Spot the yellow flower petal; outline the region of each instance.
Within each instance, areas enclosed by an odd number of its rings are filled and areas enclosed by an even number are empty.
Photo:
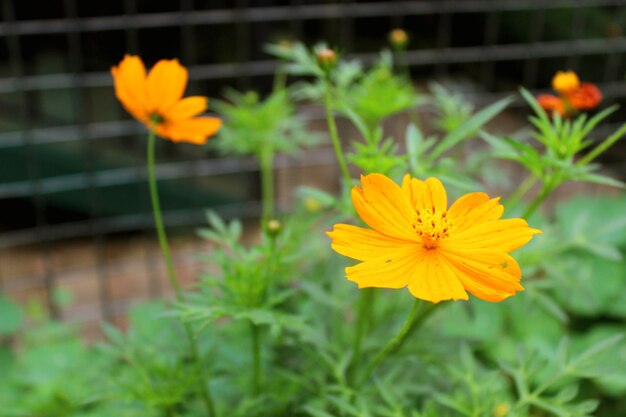
[[[394,237],[407,240],[416,239],[415,235],[411,230],[411,224],[413,213],[408,200],[398,185],[388,178],[380,174],[370,174],[361,178],[363,189],[357,186],[352,189],[352,200],[359,215],[363,221],[378,232]]]
[[[491,249],[503,252],[509,252],[519,248],[529,242],[533,235],[542,233],[539,230],[530,228],[525,220],[518,218],[486,222],[467,228],[459,234],[455,234],[441,244],[442,246],[460,249],[467,251],[479,249]]]
[[[524,289],[519,282],[521,275],[521,271],[516,261],[510,256],[506,254],[495,255],[488,252],[479,252],[461,255],[441,251],[443,257],[448,265],[469,292],[482,299],[493,302],[500,301]]]
[[[412,295],[417,298],[437,303],[444,300],[458,300],[460,299],[467,300],[468,296],[459,279],[436,251],[426,250],[424,256],[417,266],[411,277],[408,288]]]
[[[424,251],[419,249],[416,245],[416,247],[407,249],[394,249],[385,252],[384,256],[371,259],[367,261],[345,269],[348,280],[356,282],[360,288],[368,287],[397,288],[395,289],[406,287],[414,271],[420,263],[420,256],[424,256]]]
[[[504,207],[499,202],[499,198],[490,199],[488,195],[481,192],[477,192],[464,195],[452,204],[448,212],[450,216],[454,221],[455,234],[457,234],[470,227],[487,222],[500,219],[504,211]]]
[[[337,252],[345,256],[362,261],[380,256],[383,251],[393,249],[405,248],[410,247],[415,248],[417,243],[414,241],[408,241],[394,238],[380,233],[376,231],[351,225],[339,224],[334,226],[333,232],[327,232],[327,234],[332,240],[332,248]]]
[[[428,178],[425,182],[415,178],[411,178],[408,173],[403,179],[402,190],[413,207],[436,208],[436,211],[441,212],[447,210],[447,194],[441,182],[434,177]]]

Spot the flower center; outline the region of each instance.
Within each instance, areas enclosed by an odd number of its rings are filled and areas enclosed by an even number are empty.
[[[153,126],[157,126],[165,121],[164,117],[156,113],[154,113],[150,115],[150,121],[155,125]]]
[[[437,212],[435,208],[417,209],[412,223],[413,231],[422,238],[424,248],[428,249],[432,249],[436,247],[439,240],[449,236],[449,231],[452,225],[451,221],[447,216],[447,211]]]

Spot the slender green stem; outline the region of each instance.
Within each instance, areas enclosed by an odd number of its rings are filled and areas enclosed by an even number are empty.
[[[626,133],[626,123],[624,125],[604,141],[584,156],[579,160],[577,161],[576,165],[582,166],[587,164],[604,152],[609,148]]]
[[[147,158],[149,185],[153,214],[159,242],[168,277],[176,296],[177,301],[182,302],[184,298],[180,285],[175,272],[168,239],[165,231],[160,204],[155,172],[155,156],[156,136],[155,131],[151,129],[148,136]],[[204,381],[208,381],[200,356],[197,341],[193,334],[191,327],[188,323],[183,322],[185,332],[189,341],[192,358],[196,364],[201,383],[200,392],[210,417],[215,416],[215,409],[211,395],[207,385]]]
[[[510,207],[516,205],[519,201],[534,185],[538,180],[535,176],[531,174],[525,179],[509,197],[506,201],[503,207]]]
[[[262,203],[262,221],[263,227],[274,215],[274,189],[273,166],[274,154],[270,143],[263,147],[259,155],[259,159],[261,175]]]
[[[417,331],[426,320],[429,317],[439,308],[445,304],[441,303],[436,303],[438,304],[422,302],[419,310],[418,310],[416,319],[413,322],[404,338],[396,345],[394,347],[390,353],[392,353],[399,350],[415,331]]]
[[[261,384],[261,372],[260,349],[260,332],[259,326],[254,323],[250,320],[251,342],[252,364],[252,371],[251,392],[253,396],[258,395],[260,390]]]
[[[413,323],[416,318],[422,302],[418,299],[416,299],[410,312],[403,326],[393,339],[384,346],[376,355],[365,370],[359,384],[360,385],[368,379],[376,367],[393,351],[402,343],[413,327]]]
[[[326,81],[325,104],[327,123],[334,148],[344,179],[346,186],[350,187],[351,183],[351,179],[344,156],[337,130],[333,113],[332,94],[332,89],[331,82],[328,76],[326,76]]]
[[[361,291],[357,316],[356,331],[353,348],[353,352],[351,362],[351,376],[354,378],[356,370],[360,363],[362,350],[361,348],[364,334],[368,323],[371,318],[372,305],[376,290],[372,288],[366,288]]]
[[[177,301],[182,301],[182,295],[181,288],[175,273],[169,244],[163,222],[157,185],[155,171],[155,148],[156,136],[154,131],[150,130],[148,138],[148,151],[147,156],[150,194],[155,224],[159,242],[170,283],[175,292]]]
[[[282,66],[279,66],[276,71],[274,78],[273,87],[273,91],[280,91],[285,89],[287,81],[287,73]]]
[[[546,199],[553,189],[550,185],[544,184],[541,190],[530,205],[527,208],[521,217],[526,219],[530,217],[536,210],[542,202]]]

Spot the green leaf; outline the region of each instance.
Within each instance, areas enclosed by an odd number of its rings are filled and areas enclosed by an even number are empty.
[[[455,130],[445,136],[439,144],[435,148],[428,157],[428,161],[433,161],[449,149],[475,133],[494,117],[503,110],[513,101],[513,97],[508,97],[490,105],[474,115]]]
[[[548,115],[545,111],[539,104],[533,95],[527,90],[523,87],[520,87],[519,91],[522,96],[541,120],[549,124],[549,119]]]

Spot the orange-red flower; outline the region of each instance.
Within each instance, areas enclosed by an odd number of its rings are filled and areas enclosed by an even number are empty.
[[[413,296],[436,303],[443,300],[468,299],[468,292],[481,299],[498,302],[524,289],[520,284],[521,270],[509,253],[527,243],[539,230],[530,228],[525,220],[519,218],[500,220],[504,210],[498,198],[490,199],[488,195],[480,192],[467,194],[448,207],[446,191],[438,179],[432,178],[422,181],[406,175],[401,187],[382,174],[372,174],[361,177],[362,188],[357,186],[352,189],[352,200],[359,215],[371,229],[338,223],[328,235],[332,238],[332,248],[340,254],[362,262],[346,269],[347,278],[357,283],[359,287],[407,288]]]
[[[602,94],[597,86],[591,83],[582,83],[578,89],[568,94],[567,97],[571,106],[578,110],[589,110],[593,109],[599,105],[603,98]]]
[[[540,106],[549,113],[551,114],[555,111],[562,116],[565,114],[565,107],[564,103],[562,99],[556,96],[549,94],[542,94],[535,97]]]
[[[218,131],[221,125],[221,119],[210,117],[195,117],[207,110],[207,98],[199,96],[182,98],[188,81],[188,71],[176,60],[160,60],[146,75],[146,70],[142,60],[138,56],[126,55],[119,65],[111,68],[111,72],[113,76],[116,96],[131,115],[145,125],[149,129],[154,129],[158,135],[176,142],[188,142],[196,144],[205,143],[207,139]]]
[[[570,117],[578,112],[583,111],[591,110],[597,107],[603,99],[602,94],[597,86],[591,83],[581,83],[577,75],[573,71],[559,72],[553,77],[552,84],[553,89],[559,93],[559,96],[546,94],[542,94],[536,97],[539,104],[542,108],[551,114],[555,112],[565,117]]]

